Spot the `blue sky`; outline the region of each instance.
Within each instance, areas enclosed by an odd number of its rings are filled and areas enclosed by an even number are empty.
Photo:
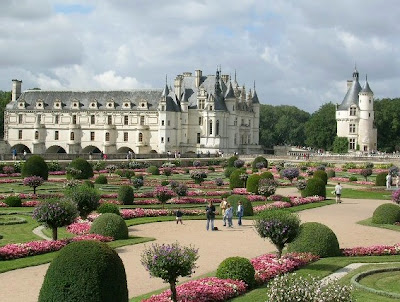
[[[399,23],[400,7],[396,0],[354,0],[350,1],[278,0],[257,1],[253,0],[176,0],[172,1],[118,0],[5,0],[0,2],[0,90],[11,90],[11,79],[17,78],[23,81],[23,90],[35,87],[53,90],[70,90],[163,88],[166,74],[171,85],[175,76],[186,71],[203,70],[203,74],[214,74],[217,65],[221,65],[223,73],[233,75],[236,69],[239,84],[251,88],[256,80],[257,93],[262,103],[276,105],[293,105],[311,113],[327,102],[340,103],[346,92],[346,80],[350,79],[356,61],[363,86],[366,73],[376,98],[400,96],[400,78]]]

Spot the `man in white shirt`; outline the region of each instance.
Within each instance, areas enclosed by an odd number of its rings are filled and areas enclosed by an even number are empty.
[[[336,203],[341,203],[341,195],[342,187],[339,182],[335,187],[336,201]]]

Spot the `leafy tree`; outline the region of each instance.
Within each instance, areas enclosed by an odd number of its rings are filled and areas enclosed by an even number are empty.
[[[334,153],[343,154],[347,153],[348,151],[348,139],[345,137],[340,137],[336,136],[334,141],[333,144],[332,150]]]
[[[4,111],[6,106],[11,100],[11,92],[9,91],[0,91],[0,138],[3,138],[4,136]]]
[[[365,168],[367,169],[362,169],[360,173],[363,177],[364,175],[366,182],[368,177],[368,176],[372,175],[373,170],[369,168]]]
[[[170,189],[164,186],[159,186],[155,188],[154,192],[154,196],[162,203],[162,207],[164,208],[164,204],[172,197],[176,194]]]
[[[386,98],[381,100],[375,100],[374,104],[375,116],[375,124],[377,129],[378,135],[378,150],[389,152],[400,151],[400,98],[390,99]]]
[[[96,210],[99,205],[100,196],[95,188],[91,188],[85,185],[80,185],[65,191],[65,195],[68,200],[70,200],[76,204],[80,215],[82,219],[86,219],[89,214],[93,211]]]
[[[171,295],[172,301],[177,302],[176,284],[179,276],[185,277],[191,275],[196,267],[195,262],[198,258],[198,250],[192,247],[182,247],[177,243],[172,244],[162,244],[164,245],[154,244],[143,252],[141,256],[141,263],[149,272],[151,276],[162,278],[166,282],[170,283]]]
[[[325,150],[331,150],[336,134],[337,125],[335,117],[336,110],[336,106],[330,102],[321,106],[317,111],[312,114],[310,118],[305,125],[306,143],[309,146],[316,148],[321,148]]]
[[[64,200],[50,200],[42,202],[37,206],[36,206],[33,212],[33,218],[39,222],[52,229],[52,236],[53,240],[57,240],[57,228],[65,226],[71,224],[75,219],[78,215],[78,211],[76,205],[70,201]]]
[[[293,180],[293,179],[298,177],[299,175],[299,169],[297,168],[288,168],[282,171],[282,176],[290,180],[291,184]]]
[[[34,191],[34,194],[36,194],[36,188],[42,185],[44,182],[43,178],[39,176],[32,176],[24,178],[23,183],[26,186],[32,187]]]
[[[304,145],[306,137],[305,134],[305,123],[310,119],[310,114],[294,106],[280,105],[282,106],[261,105],[260,112],[260,144],[269,147],[276,145],[288,144],[293,145]]]

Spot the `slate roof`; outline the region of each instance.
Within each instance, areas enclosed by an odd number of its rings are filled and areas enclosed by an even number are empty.
[[[366,93],[374,94],[373,93],[373,92],[370,87],[368,81],[366,81],[366,85],[365,86],[361,91],[361,92]]]
[[[353,73],[353,79],[351,87],[350,87],[345,96],[341,104],[339,105],[338,110],[347,110],[349,109],[351,105],[356,105],[358,108],[359,94],[362,89],[360,83],[359,85],[358,76],[358,71],[357,73]]]

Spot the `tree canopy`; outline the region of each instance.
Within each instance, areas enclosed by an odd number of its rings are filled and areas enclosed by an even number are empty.
[[[377,100],[374,102],[375,118],[375,124],[377,129],[378,135],[378,150],[387,152],[400,151],[400,98],[390,99],[386,98],[381,100]]]
[[[0,138],[3,138],[4,136],[4,110],[6,106],[11,100],[11,92],[9,91],[0,91]]]

